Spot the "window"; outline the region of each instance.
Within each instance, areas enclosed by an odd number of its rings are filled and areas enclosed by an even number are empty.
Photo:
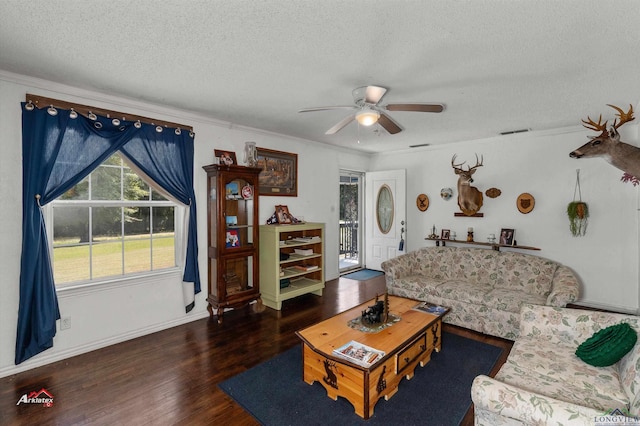
[[[138,176],[124,161],[120,153],[115,153],[83,180],[49,205],[47,227],[50,231],[54,277],[57,286],[83,281],[97,280],[176,267],[176,224],[177,204],[167,199]]]

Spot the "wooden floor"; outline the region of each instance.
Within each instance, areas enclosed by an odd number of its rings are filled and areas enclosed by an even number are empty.
[[[365,282],[339,279],[328,282],[323,296],[306,295],[285,302],[280,312],[268,308],[260,314],[244,309],[226,313],[222,325],[213,320],[204,319],[105,348],[15,375],[0,379],[0,425],[165,425],[169,424],[210,425],[258,425],[254,419],[217,387],[219,383],[301,343],[294,332],[371,299],[385,290],[384,276]],[[503,354],[492,374],[502,365],[511,347],[511,342],[471,332],[461,328],[445,325],[445,330],[503,347]],[[49,408],[36,404],[16,404],[21,396],[44,388],[54,396],[54,405]],[[471,409],[462,424],[473,424]]]

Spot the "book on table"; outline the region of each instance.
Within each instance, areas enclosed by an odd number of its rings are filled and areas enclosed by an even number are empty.
[[[411,309],[440,316],[443,315],[449,311],[449,308],[437,305],[427,302],[421,302]]]
[[[340,357],[367,368],[371,366],[384,357],[385,352],[380,350],[375,349],[353,340],[333,350],[334,354]]]

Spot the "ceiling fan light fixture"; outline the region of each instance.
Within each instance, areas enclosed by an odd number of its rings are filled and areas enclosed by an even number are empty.
[[[369,109],[364,109],[357,113],[355,117],[359,124],[365,126],[369,126],[375,124],[378,120],[381,114],[377,111]]]

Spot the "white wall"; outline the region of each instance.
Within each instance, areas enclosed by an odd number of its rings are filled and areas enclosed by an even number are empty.
[[[212,163],[214,148],[234,151],[242,162],[244,141],[256,141],[259,147],[297,153],[299,161],[299,197],[260,197],[260,222],[264,223],[273,212],[275,204],[286,204],[295,216],[304,216],[306,221],[327,222],[326,243],[327,248],[338,246],[338,230],[329,225],[338,223],[339,181],[339,168],[365,170],[371,156],[347,150],[337,150],[325,145],[256,130],[236,127],[207,117],[20,76],[0,71],[0,191],[5,208],[0,209],[0,268],[3,277],[0,289],[0,377],[12,374],[125,340],[208,316],[206,309],[207,263],[206,196],[206,176],[202,166]],[[71,318],[71,329],[57,332],[53,347],[18,366],[14,365],[15,339],[18,313],[21,239],[22,179],[21,156],[21,104],[27,92],[34,94],[193,126],[196,134],[194,168],[198,215],[199,262],[203,291],[196,296],[196,306],[189,314],[185,314],[181,288],[181,273],[172,273],[150,279],[137,279],[95,288],[58,292],[61,316]],[[338,277],[338,251],[328,249],[326,259],[326,279]]]
[[[567,154],[586,142],[588,133],[583,127],[504,136],[443,146],[410,150],[377,157],[372,162],[370,170],[407,168],[408,250],[424,246],[433,246],[435,242],[423,240],[435,224],[438,235],[443,228],[455,231],[459,239],[465,239],[468,226],[474,228],[476,241],[486,241],[489,233],[498,235],[501,228],[516,228],[515,238],[519,244],[541,248],[541,251],[522,251],[558,261],[573,269],[582,280],[581,304],[624,311],[636,312],[639,305],[638,278],[638,188],[620,181],[623,172],[615,168],[602,159],[573,159]],[[454,217],[454,212],[460,211],[457,204],[457,178],[451,166],[452,155],[458,154],[456,162],[466,160],[474,166],[476,153],[484,157],[484,165],[476,170],[473,185],[483,192],[492,187],[500,188],[502,195],[494,200],[484,195],[484,204],[480,211],[485,217]],[[569,230],[566,207],[573,199],[578,167],[580,171],[582,198],[590,207],[590,218],[585,237],[573,237]],[[516,207],[517,197],[526,191],[535,197],[535,209],[527,214],[521,214]],[[628,124],[621,139],[636,145],[638,128]],[[420,212],[414,204],[419,193],[426,193],[430,200],[428,211]],[[442,187],[452,187],[455,196],[446,202],[439,196]]]

